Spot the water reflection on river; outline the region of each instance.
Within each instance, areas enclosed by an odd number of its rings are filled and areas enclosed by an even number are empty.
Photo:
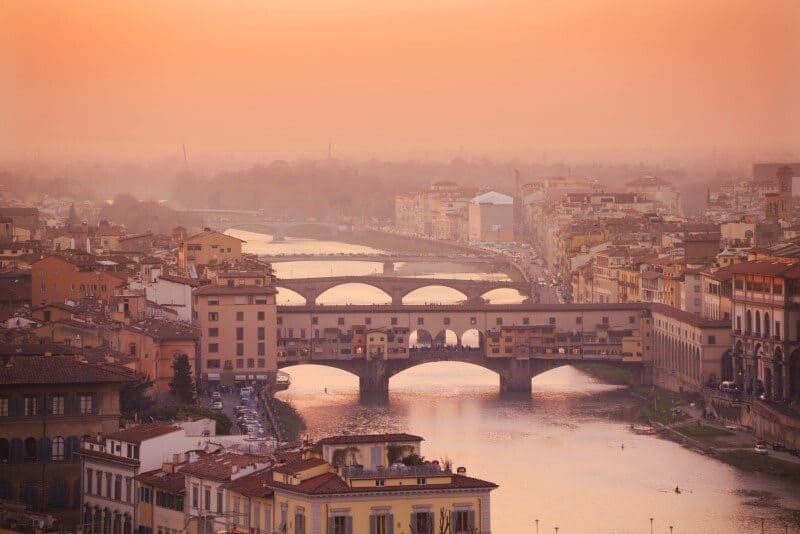
[[[467,467],[468,473],[500,484],[492,499],[492,527],[495,534],[534,532],[534,520],[539,518],[540,532],[581,533],[649,533],[651,516],[654,520],[654,533],[668,533],[671,524],[675,534],[760,532],[761,518],[765,518],[766,532],[783,533],[787,521],[797,533],[800,498],[798,488],[772,478],[739,470],[656,437],[631,435],[624,418],[633,403],[625,390],[598,382],[568,366],[535,377],[532,397],[499,397],[497,375],[476,366],[447,362],[421,365],[392,378],[388,403],[360,403],[357,378],[339,370],[316,366],[300,366],[287,369],[292,377],[291,389],[278,395],[294,404],[306,419],[311,437],[342,433],[404,431],[424,436],[423,453],[427,458],[448,458]],[[272,244],[266,236],[236,231],[252,252],[266,254],[296,252],[372,252],[365,247],[309,240],[293,240]],[[337,276],[343,274],[373,274],[380,265],[361,262],[297,262],[302,265],[277,264],[279,276]],[[470,272],[471,266],[437,267],[424,266],[410,267],[406,274],[422,274],[413,269],[436,271],[441,275],[489,276],[493,274]],[[343,303],[355,295],[374,302],[376,294],[362,288],[363,294],[353,288],[344,294],[326,295],[326,303]],[[421,298],[430,302],[442,297],[436,288],[428,288]],[[683,491],[678,495],[673,490],[677,484]]]

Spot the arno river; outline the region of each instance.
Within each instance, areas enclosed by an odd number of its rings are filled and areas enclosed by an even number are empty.
[[[800,488],[766,476],[741,471],[657,437],[632,435],[625,420],[633,402],[623,389],[603,384],[567,366],[534,378],[532,397],[500,398],[497,377],[490,371],[464,363],[430,363],[401,373],[391,380],[388,403],[360,404],[357,378],[341,371],[318,366],[301,366],[288,369],[292,378],[291,389],[278,395],[293,404],[307,421],[311,438],[340,433],[403,431],[424,436],[423,455],[430,459],[451,458],[455,466],[465,466],[469,475],[497,482],[501,487],[492,494],[492,531],[497,534],[535,532],[535,520],[539,519],[539,532],[552,533],[557,525],[560,533],[649,533],[652,516],[654,532],[668,533],[671,524],[675,533],[718,533],[761,532],[761,517],[768,533],[800,532]],[[325,251],[342,252],[372,251],[364,246],[308,240],[291,240],[272,244],[268,236],[240,231],[228,232],[247,240],[246,250],[266,254]],[[297,262],[275,265],[279,278],[381,272],[381,265],[365,262]],[[503,274],[472,272],[469,266],[409,264],[399,268],[397,275],[495,277]],[[387,299],[376,290],[359,285],[323,293],[321,300],[325,304],[382,302]],[[457,302],[460,296],[437,287],[410,296],[408,302]],[[515,302],[514,292],[499,292],[492,301]],[[279,293],[279,304],[300,303],[285,293]]]

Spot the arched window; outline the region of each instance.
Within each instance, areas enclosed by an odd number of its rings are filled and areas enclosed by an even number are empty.
[[[763,328],[765,338],[768,338],[770,334],[770,316],[768,312],[765,312],[764,315],[764,330]]]
[[[738,316],[737,314],[736,321],[736,327],[737,331],[741,332],[741,316]]]
[[[37,460],[37,441],[34,437],[29,437],[24,440],[24,461],[32,462]]]
[[[10,455],[10,444],[7,438],[0,438],[0,463],[9,463]]]
[[[752,317],[751,310],[747,310],[746,313],[745,318],[746,330],[746,334],[750,334],[752,331]]]
[[[761,331],[761,318],[760,311],[757,310],[755,313],[755,333],[760,335]]]
[[[57,436],[52,440],[51,449],[51,461],[63,461],[65,458],[65,439],[61,436]]]

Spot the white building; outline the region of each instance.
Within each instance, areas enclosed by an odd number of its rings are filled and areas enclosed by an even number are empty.
[[[513,198],[507,195],[493,191],[475,197],[470,201],[468,210],[469,224],[469,240],[480,242],[509,242],[514,240],[514,213]]]

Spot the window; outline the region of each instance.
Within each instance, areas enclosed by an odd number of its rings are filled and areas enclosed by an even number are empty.
[[[244,312],[240,311],[237,311],[236,314],[236,321],[244,321]]]
[[[635,316],[628,316],[629,324],[634,324],[635,322]],[[699,303],[698,299],[695,299],[695,304],[699,304]]]
[[[396,317],[391,317],[390,321],[391,325],[398,325],[398,318]]]
[[[96,474],[96,494],[98,495],[102,495],[102,472],[100,471],[96,471],[95,476]]]
[[[52,440],[51,447],[51,457],[52,461],[64,461],[64,453],[65,441],[62,436],[57,436]]]
[[[372,318],[370,317],[365,317],[364,323],[366,324],[364,325],[371,325],[372,323]]]
[[[463,534],[473,532],[475,528],[473,524],[474,522],[474,513],[470,510],[455,510],[452,514],[452,522],[454,534]]]
[[[420,485],[426,484],[426,478],[422,477],[418,477],[417,480],[417,484]]]
[[[211,511],[211,490],[209,486],[204,486],[204,498],[205,510]]]
[[[218,343],[209,343],[208,346],[208,352],[211,353],[218,353],[219,351],[219,347]]]
[[[260,368],[264,368],[265,366],[265,359],[263,358],[259,358],[257,361],[257,367]]]
[[[33,416],[38,415],[39,411],[38,397],[29,396],[24,398],[24,416]]]
[[[264,340],[265,338],[265,328],[263,327],[258,327],[257,332],[257,339],[260,340]]]
[[[152,501],[152,491],[149,487],[144,487],[143,485],[140,489],[140,500],[146,503],[151,503]]]
[[[106,478],[106,491],[105,496],[109,498],[113,497],[112,496],[112,475],[110,472],[105,474]]]
[[[122,501],[122,475],[116,475],[114,481],[114,499],[118,501]]]
[[[282,316],[277,316],[277,318],[276,320],[278,325],[282,325],[283,321],[283,320]]]
[[[192,508],[198,509],[199,505],[199,486],[196,484],[192,484],[191,492],[192,504]]]
[[[133,503],[132,486],[132,478],[130,477],[125,477],[125,494],[126,502],[131,503]]]
[[[243,368],[244,364],[244,360],[242,359],[237,359],[236,362],[236,367],[239,368]]]
[[[219,359],[210,359],[208,360],[207,361],[207,368],[212,369],[219,369],[221,364]]]
[[[219,297],[217,296],[210,296],[207,301],[209,306],[214,306],[219,305]]]
[[[451,323],[450,317],[444,317],[443,320],[443,324],[446,325],[450,325]]]
[[[9,399],[6,397],[0,397],[0,417],[8,417],[9,415]]]
[[[247,361],[247,367],[250,368],[254,368],[255,364],[255,362],[253,358],[248,358]]]
[[[257,345],[257,355],[262,356],[266,355],[265,354],[265,343],[261,342],[260,341]]]
[[[378,514],[374,515],[375,528],[374,530],[375,534],[389,534],[393,520],[389,514],[383,513]]]
[[[304,511],[300,509],[298,509],[295,514],[295,534],[306,534],[306,525]]]
[[[417,325],[424,325],[424,318],[420,317],[418,317],[417,320]]]
[[[264,321],[265,319],[265,313],[264,311],[261,311],[257,312],[257,320],[260,321]]]
[[[92,395],[84,394],[79,395],[80,407],[80,414],[91,414],[93,411],[93,400]]]
[[[575,319],[575,324],[580,325],[583,323],[583,317],[581,316],[576,316]]]
[[[416,534],[433,534],[433,512],[418,512],[414,514],[413,526],[416,528],[413,529]]]
[[[331,528],[332,534],[349,534],[347,529],[348,519],[350,519],[346,516],[338,515],[330,518]]]
[[[715,336],[711,335],[709,335],[708,338],[708,344],[713,345],[714,345],[716,340],[715,341]]]
[[[51,413],[54,415],[64,415],[64,396],[53,396],[51,399]]]
[[[555,325],[556,323],[556,318],[554,317],[549,317],[548,321],[550,325]]]
[[[208,328],[208,337],[218,337],[219,333],[219,329],[216,327],[212,327],[214,328]]]
[[[605,325],[609,324],[609,318],[607,316],[603,316],[602,319],[602,324],[606,324]]]
[[[0,438],[0,463],[9,463],[10,457],[10,443],[8,439],[4,438]]]
[[[243,356],[244,354],[244,344],[242,343],[237,343],[236,346],[236,355],[239,356]]]
[[[217,312],[208,312],[208,320],[211,321],[218,321],[219,319],[219,313]]]
[[[87,467],[86,472],[86,493],[91,495],[94,491],[94,486],[93,469]]]
[[[216,510],[219,514],[223,512],[223,494],[221,491],[217,491],[216,495],[216,499],[217,503]]]
[[[338,319],[337,317],[337,324],[340,325],[344,325],[345,323],[345,319],[343,317],[339,317]]]
[[[496,325],[501,325],[503,324],[503,320],[502,317],[497,317],[496,320]]]
[[[233,497],[233,505],[232,522],[234,525],[238,525],[240,521],[240,497]]]

